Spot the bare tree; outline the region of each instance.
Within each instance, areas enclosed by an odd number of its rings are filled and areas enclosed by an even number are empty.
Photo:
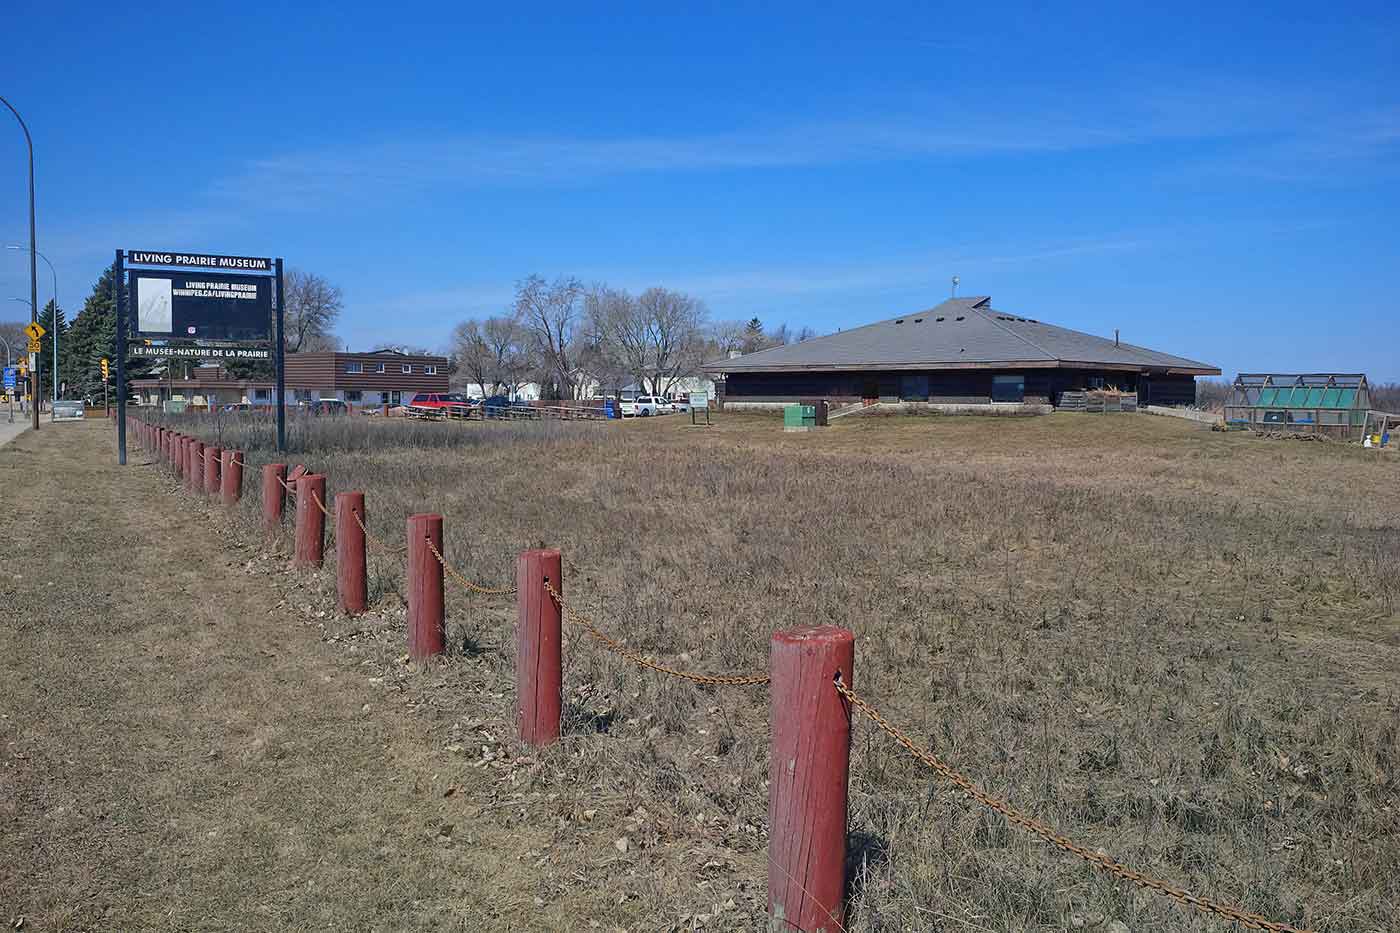
[[[315,350],[336,349],[339,343],[332,330],[343,308],[343,297],[340,289],[321,276],[292,268],[285,275],[285,296],[284,343],[288,352],[307,352]]]
[[[742,321],[732,321],[718,321],[711,325],[709,338],[710,344],[710,353],[717,357],[727,357],[732,351],[744,351],[746,323]]]
[[[547,370],[560,394],[572,398],[576,398],[584,383],[577,365],[583,321],[583,285],[574,277],[560,277],[550,284],[536,274],[517,283],[515,307],[520,320],[530,333],[541,368]]]
[[[27,321],[0,321],[0,335],[9,346],[11,363],[16,364],[27,345],[28,338],[24,331]],[[0,347],[0,353],[3,353],[3,347]]]
[[[645,329],[648,347],[644,378],[650,379],[652,395],[668,395],[678,379],[698,369],[702,362],[705,328],[708,313],[703,303],[683,293],[653,286],[637,298],[637,304]]]
[[[484,321],[469,319],[458,324],[453,333],[453,353],[463,373],[486,394],[515,393],[524,382],[524,377],[531,365],[526,343],[528,336],[513,314],[489,317]]]
[[[698,369],[705,351],[706,310],[701,302],[685,294],[658,287],[650,288],[635,298],[625,292],[600,286],[590,291],[586,301],[589,328],[604,349],[604,355],[614,361],[617,367],[629,373],[651,394],[667,394],[680,377]]]

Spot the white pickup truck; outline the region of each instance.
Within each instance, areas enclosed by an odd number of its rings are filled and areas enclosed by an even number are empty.
[[[663,397],[655,396],[639,396],[632,400],[624,400],[621,404],[622,413],[624,417],[648,417],[652,415],[670,414],[674,412],[674,407],[670,401]]]

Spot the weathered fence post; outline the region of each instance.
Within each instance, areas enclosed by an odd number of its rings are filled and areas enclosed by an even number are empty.
[[[264,530],[270,533],[278,531],[282,522],[285,505],[285,488],[283,484],[287,465],[280,463],[264,464],[262,471],[262,490],[263,524]]]
[[[360,523],[365,522],[364,492],[345,492],[335,495],[335,515],[338,601],[341,610],[353,615],[365,612],[368,607],[366,563],[366,538]]]
[[[182,476],[184,472],[185,461],[184,456],[184,439],[183,435],[177,433],[173,433],[170,441],[171,457],[170,465],[176,477]]]
[[[850,719],[848,704],[833,686],[838,671],[846,685],[853,686],[854,635],[849,631],[831,626],[810,626],[775,632],[770,645],[770,723],[771,727],[768,870],[768,905],[770,930],[829,931],[843,929]]]
[[[219,447],[209,446],[204,449],[203,490],[208,496],[217,496],[219,492],[220,457],[223,451]]]
[[[517,692],[517,721],[520,740],[527,745],[542,746],[556,742],[560,735],[562,700],[561,608],[547,589],[547,583],[562,597],[563,590],[561,553],[554,548],[523,551],[519,556],[517,570],[517,601],[518,613],[516,666]]]
[[[204,444],[196,439],[192,439],[186,443],[187,455],[186,459],[187,465],[185,472],[185,485],[188,492],[195,493],[199,492],[203,486],[202,471]]]
[[[220,490],[222,503],[226,506],[235,505],[241,499],[242,491],[243,469],[242,452],[237,450],[225,449],[222,453]]]
[[[318,474],[305,474],[296,480],[294,567],[319,567],[323,562],[325,517],[316,501],[324,502],[326,476]]]
[[[429,548],[429,543],[442,553],[442,516],[435,514],[415,514],[407,519],[407,573],[408,607],[407,618],[409,655],[416,661],[443,653],[445,645],[444,600],[443,588],[444,578],[442,565]]]
[[[191,473],[191,465],[201,462],[195,457],[194,446],[195,438],[183,434],[179,436],[180,452],[180,472],[187,476]],[[198,472],[197,465],[193,471]],[[197,483],[195,489],[199,488]]]

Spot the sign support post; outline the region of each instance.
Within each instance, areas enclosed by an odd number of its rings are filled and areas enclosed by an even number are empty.
[[[116,369],[117,411],[116,421],[119,465],[127,465],[126,418],[127,392],[126,386],[127,328],[125,300],[125,255],[123,250],[116,249],[114,282],[116,313]]]
[[[284,315],[285,305],[284,268],[283,259],[279,257],[275,261],[275,272],[277,299],[276,304],[275,349],[275,376],[277,451],[281,453],[286,451],[285,426]]]

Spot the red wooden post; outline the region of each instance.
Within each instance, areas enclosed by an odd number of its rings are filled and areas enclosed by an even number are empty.
[[[517,720],[520,740],[528,745],[543,746],[556,742],[560,734],[562,699],[561,608],[546,588],[546,580],[562,597],[563,591],[561,553],[553,549],[537,549],[520,553],[517,569],[517,601],[518,611],[516,667],[517,687]]]
[[[445,644],[443,568],[428,546],[429,542],[442,553],[442,516],[435,514],[415,514],[407,519],[407,569],[408,609],[407,618],[409,655],[417,661],[443,653]]]
[[[201,465],[203,461],[204,444],[196,439],[190,439],[186,444],[186,456],[185,485],[188,492],[197,493],[202,489],[203,481],[202,477],[203,473]]]
[[[219,492],[219,476],[220,458],[222,451],[219,447],[209,446],[204,449],[203,490],[208,496],[217,496]]]
[[[191,464],[198,462],[193,459],[191,447],[193,440],[190,436],[180,434],[178,440],[177,473],[186,476],[191,472],[190,468]]]
[[[262,489],[263,523],[264,530],[270,533],[278,531],[281,525],[285,506],[285,489],[283,485],[286,469],[285,463],[264,464],[262,471]]]
[[[303,567],[319,567],[323,562],[325,516],[315,501],[325,502],[325,475],[307,474],[298,478],[296,483],[294,566]]]
[[[182,475],[182,460],[179,455],[181,444],[181,440],[180,435],[172,432],[170,436],[169,444],[170,454],[169,460],[172,470],[176,476]]]
[[[368,607],[366,561],[366,539],[361,524],[365,519],[364,494],[360,492],[345,492],[335,495],[335,513],[338,603],[341,609],[351,615],[363,613]]]
[[[237,450],[225,449],[222,454],[220,490],[222,503],[226,506],[234,506],[241,499],[243,478],[243,453]]]
[[[843,930],[850,719],[848,704],[832,685],[838,671],[846,685],[853,685],[854,636],[850,631],[830,626],[812,626],[775,632],[770,643],[770,717],[771,739],[769,805],[768,896],[770,928],[797,931]]]

